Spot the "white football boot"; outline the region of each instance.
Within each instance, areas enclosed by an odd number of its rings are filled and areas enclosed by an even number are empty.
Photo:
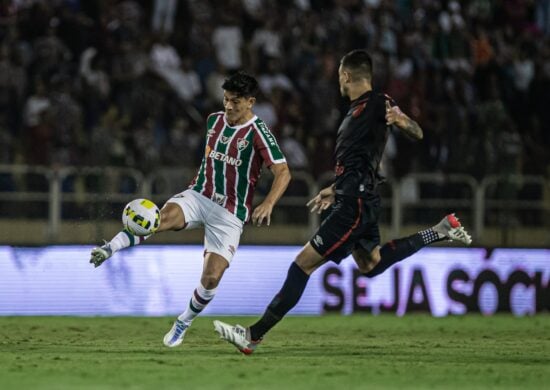
[[[178,319],[174,323],[172,327],[168,333],[164,337],[163,342],[165,346],[170,347],[175,347],[179,345],[183,342],[184,337],[190,325],[187,325],[182,321]]]
[[[432,229],[438,234],[440,238],[446,238],[452,241],[456,240],[461,242],[466,245],[470,245],[472,241],[471,237],[461,224],[456,216],[453,213],[446,216],[436,225]]]
[[[215,331],[219,333],[221,339],[223,339],[232,344],[241,352],[246,355],[252,354],[260,343],[260,341],[254,341],[250,340],[246,329],[240,325],[233,326],[229,324],[217,320],[213,321]]]
[[[112,249],[110,248],[110,244],[105,241],[105,243],[103,246],[94,248],[91,253],[91,256],[90,263],[94,264],[96,268],[101,265],[104,261],[111,257],[113,253]]]

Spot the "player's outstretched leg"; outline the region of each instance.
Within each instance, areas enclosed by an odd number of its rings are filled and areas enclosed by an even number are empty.
[[[136,236],[126,230],[122,230],[109,242],[105,242],[105,244],[99,247],[94,248],[91,253],[90,263],[94,265],[94,267],[98,267],[115,253],[120,250],[128,247],[137,245],[144,241],[152,235],[144,236]]]
[[[113,254],[122,249],[140,244],[153,235],[152,234],[139,236],[134,234],[126,228],[120,232],[109,242],[105,242],[105,244],[92,250],[90,262],[96,267],[100,266],[103,262],[112,256]],[[182,229],[185,225],[185,217],[180,206],[169,201],[160,209],[159,225],[157,229],[151,232],[156,234],[165,231]]]
[[[446,216],[437,224],[431,228],[419,232],[411,236],[390,241],[381,247],[379,251],[380,257],[378,262],[373,268],[368,271],[363,271],[363,274],[368,277],[374,277],[382,273],[394,264],[410,256],[418,251],[422,248],[436,242],[446,240],[458,240],[466,245],[470,245],[472,241],[470,236],[453,213]],[[360,264],[364,262],[360,259],[355,259]]]

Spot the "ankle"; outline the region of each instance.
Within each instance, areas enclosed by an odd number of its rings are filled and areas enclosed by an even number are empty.
[[[257,344],[260,343],[262,341],[263,337],[261,337],[253,338],[252,335],[251,329],[252,328],[248,327],[246,329],[246,337],[249,342]]]

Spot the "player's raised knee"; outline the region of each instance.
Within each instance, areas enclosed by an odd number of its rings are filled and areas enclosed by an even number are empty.
[[[161,210],[161,220],[160,224],[159,231],[176,230],[183,229],[185,226],[185,219],[184,214],[180,206],[176,204],[172,203],[166,203]]]
[[[358,268],[362,275],[370,278],[376,276],[369,273],[381,260],[381,256],[379,250],[375,250],[368,252],[364,250],[355,250],[353,253],[354,260],[356,261]]]

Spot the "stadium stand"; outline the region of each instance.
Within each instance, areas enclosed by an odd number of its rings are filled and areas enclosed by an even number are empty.
[[[202,155],[204,115],[221,109],[221,83],[228,73],[243,68],[257,75],[263,92],[256,109],[277,135],[293,169],[302,173],[290,189],[279,224],[312,226],[317,222],[296,207],[330,176],[335,128],[347,103],[338,96],[337,71],[339,56],[353,48],[368,48],[375,58],[376,88],[387,92],[424,127],[426,137],[418,144],[396,135],[390,138],[384,163],[389,185],[385,188],[386,212],[382,219],[394,235],[413,220],[423,224],[451,206],[464,214],[481,244],[547,246],[550,210],[550,117],[550,15],[548,1],[459,1],[306,0],[154,1],[4,0],[0,2],[0,196],[0,217],[12,220],[48,219],[46,240],[58,241],[63,220],[84,221],[109,214],[133,194],[149,194],[161,203],[175,182],[181,190]],[[2,242],[13,242],[12,234],[3,233]],[[105,232],[95,231],[92,242]]]

